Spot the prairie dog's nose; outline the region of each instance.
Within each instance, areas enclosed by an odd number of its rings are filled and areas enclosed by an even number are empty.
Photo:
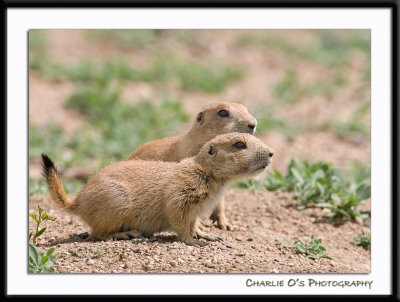
[[[269,157],[273,157],[274,153],[275,152],[271,151],[269,153]]]
[[[249,124],[248,127],[252,130],[254,130],[256,126],[255,124]]]

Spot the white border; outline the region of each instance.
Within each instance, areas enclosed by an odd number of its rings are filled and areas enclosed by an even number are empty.
[[[391,87],[390,66],[391,62],[390,49],[390,28],[391,14],[389,9],[128,9],[7,9],[7,51],[8,55],[7,88],[7,151],[8,155],[7,188],[7,295],[42,294],[96,294],[100,295],[157,294],[244,294],[248,295],[273,294],[327,294],[331,295],[372,294],[391,294],[391,252],[390,135],[390,96]],[[216,28],[242,29],[246,28],[285,29],[307,28],[318,29],[326,28],[347,29],[371,29],[372,39],[372,90],[371,94],[372,112],[372,226],[372,257],[370,274],[273,275],[269,274],[246,275],[242,274],[223,274],[203,275],[193,274],[139,275],[28,275],[26,253],[27,249],[26,240],[27,188],[25,184],[27,177],[27,94],[27,31],[33,28],[66,29],[101,28]],[[372,289],[358,288],[343,288],[324,287],[311,290],[307,287],[266,287],[252,288],[244,286],[247,278],[258,280],[288,280],[292,278],[326,280],[373,280]]]

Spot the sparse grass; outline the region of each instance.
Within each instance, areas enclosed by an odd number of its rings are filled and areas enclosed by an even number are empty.
[[[334,74],[332,79],[326,80],[318,80],[314,82],[310,83],[305,87],[305,92],[303,93],[307,96],[312,96],[317,95],[322,96],[330,100],[334,97],[336,92],[347,83],[347,79],[344,75],[340,73],[335,73],[337,74]]]
[[[40,228],[40,224],[45,221],[49,220],[50,221],[54,221],[57,219],[54,217],[49,216],[48,217],[47,212],[43,211],[39,205],[38,207],[38,215],[37,215],[34,213],[29,213],[29,215],[36,223],[36,228],[35,232],[31,232],[29,235],[29,239],[31,239],[32,237],[33,244],[36,244],[36,239],[41,235],[42,235],[47,228],[47,227]]]
[[[244,73],[242,69],[224,64],[215,64],[207,67],[192,63],[188,64],[183,64],[178,67],[178,74],[180,81],[182,90],[213,92],[220,92],[230,83],[240,80],[244,77]]]
[[[150,29],[135,29],[131,30],[127,29],[113,29],[107,30],[102,29],[102,30],[87,30],[87,36],[89,39],[102,41],[103,42],[110,42],[115,44],[123,48],[130,49],[140,49],[146,47],[153,46],[160,42],[162,30]]]
[[[356,30],[352,31],[346,30],[318,30],[310,44],[290,42],[281,34],[270,31],[258,34],[245,34],[238,39],[237,44],[240,47],[256,47],[265,50],[272,50],[281,52],[288,57],[303,60],[307,60],[315,64],[320,64],[329,67],[349,64],[350,54],[355,51],[359,51],[366,56],[370,57],[370,30]]]
[[[315,236],[311,234],[311,239],[309,243],[304,243],[300,240],[296,240],[293,244],[288,244],[282,245],[286,248],[292,248],[296,250],[296,252],[304,254],[309,258],[312,259],[326,258],[332,260],[333,260],[331,257],[326,254],[325,253],[326,249],[321,243],[321,239],[319,239]]]
[[[270,32],[269,33],[255,34],[245,34],[239,37],[236,43],[237,47],[257,47],[262,49],[267,50],[271,49],[280,51],[289,57],[294,57],[303,56],[302,52],[303,52],[302,48],[283,38],[279,34],[275,34]]]
[[[260,107],[251,109],[250,112],[254,112],[254,115],[257,120],[257,133],[261,134],[272,131],[276,131],[281,133],[285,135],[287,139],[291,140],[307,129],[307,124],[300,122],[295,122],[287,120],[279,116],[276,110],[274,103],[273,105]]]
[[[87,164],[87,159],[99,159],[103,165],[124,158],[133,150],[144,142],[174,134],[184,122],[188,122],[188,115],[184,112],[180,101],[166,98],[158,100],[141,100],[136,105],[131,105],[121,99],[121,92],[118,86],[122,80],[132,79],[137,73],[121,62],[108,62],[98,65],[87,62],[81,65],[60,68],[60,74],[77,83],[77,90],[69,96],[64,105],[68,108],[77,110],[88,116],[90,125],[69,137],[65,136],[62,129],[49,123],[41,127],[30,126],[29,140],[30,144],[30,157],[40,157],[41,152],[54,153],[54,160],[60,161],[67,166],[75,164]]]
[[[34,54],[36,54],[39,52],[45,51],[45,50],[47,46],[48,48],[49,42],[45,33],[43,30],[31,29],[28,34],[29,40],[29,51]]]
[[[329,208],[332,210],[325,215],[328,217],[337,217],[346,220],[351,220],[357,217],[364,219],[370,217],[370,211],[361,211],[357,208],[362,201],[370,197],[370,171],[368,167],[364,166],[360,163],[354,163],[353,171],[347,174],[327,163],[319,162],[311,164],[307,161],[300,162],[295,160],[291,160],[285,176],[276,170],[267,173],[266,180],[257,182],[255,181],[249,182],[248,180],[237,183],[236,186],[240,188],[247,188],[251,186],[254,188],[264,188],[271,191],[279,189],[283,191],[294,191],[293,199],[298,199],[302,201],[298,208],[300,210],[305,209],[310,203],[318,207]]]
[[[353,243],[358,246],[360,246],[367,250],[370,250],[371,248],[371,233],[367,231],[365,231],[361,234],[360,234],[353,239],[352,243]]]
[[[349,64],[349,54],[355,51],[359,51],[368,57],[370,57],[370,31],[368,30],[343,31],[339,30],[331,31],[333,30],[319,30],[317,36],[317,37],[306,53],[306,58],[318,64],[329,66]]]
[[[36,126],[30,123],[29,126],[29,157],[31,158],[36,157],[37,159],[44,150],[60,150],[60,152],[57,153],[56,160],[61,160],[61,150],[65,144],[66,138],[61,128],[56,126],[49,122],[41,126]]]
[[[173,81],[177,82],[181,90],[190,91],[200,91],[211,93],[223,91],[227,85],[242,79],[244,76],[244,72],[241,68],[218,62],[212,63],[205,65],[194,62],[179,60],[171,56],[157,58],[149,65],[145,68],[141,69],[135,69],[131,67],[123,61],[113,61],[97,62],[85,61],[78,64],[69,66],[50,62],[46,57],[39,57],[33,61],[30,67],[38,71],[46,79],[55,81],[68,80],[84,85],[94,85],[102,87],[106,86],[116,81],[137,81],[167,83]]]
[[[288,69],[290,70],[286,70],[281,80],[273,87],[272,94],[275,99],[283,101],[290,104],[294,103],[300,100],[303,94],[303,90],[301,85],[298,80],[297,74],[294,70]]]
[[[343,122],[328,122],[328,126],[338,137],[342,139],[346,139],[356,134],[361,135],[368,138],[370,137],[370,125],[362,121],[365,116],[370,112],[370,107],[371,105],[369,100],[363,104],[353,112],[347,120]]]
[[[306,97],[318,95],[323,97],[329,100],[333,98],[338,90],[340,88],[347,83],[347,79],[340,73],[334,73],[333,79],[325,80],[318,80],[313,82],[305,83],[300,83],[298,74],[295,70],[287,69],[279,82],[273,87],[272,92],[272,97],[276,100],[282,101],[288,104],[293,104],[301,100]]]
[[[82,132],[78,133],[72,137],[67,146],[73,150],[76,157],[90,157],[104,159],[108,162],[114,160],[120,160],[127,157],[134,149],[145,142],[174,134],[184,122],[188,122],[188,115],[184,112],[180,101],[176,100],[164,99],[158,101],[158,102],[143,100],[134,105],[130,105],[120,100],[119,93],[114,91],[89,89],[83,88],[70,96],[67,101],[66,106],[77,110],[88,115],[92,129],[86,129]],[[81,139],[84,135],[85,139]]]
[[[29,177],[29,195],[42,195],[46,194],[47,191],[46,186],[44,179],[36,179]]]

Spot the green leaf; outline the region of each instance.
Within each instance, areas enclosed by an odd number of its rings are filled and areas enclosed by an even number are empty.
[[[35,220],[37,223],[38,221],[36,215],[33,213],[29,213],[29,216]]]
[[[364,183],[359,185],[356,190],[356,196],[362,200],[370,198],[371,194],[371,190],[370,185]]]
[[[48,261],[49,257],[45,255],[44,254],[41,258],[41,264],[43,265]]]
[[[43,233],[47,228],[48,227],[43,227],[42,229],[38,231],[35,235],[36,238],[40,236],[42,233],[43,235]]]
[[[33,263],[37,266],[39,262],[39,258],[37,250],[35,246],[31,244],[29,244],[29,257]]]
[[[303,185],[304,181],[302,177],[298,171],[294,168],[292,168],[290,169],[293,175],[298,181],[301,185],[302,183]]]
[[[46,253],[47,256],[49,256],[54,252],[55,248],[50,248]]]
[[[326,203],[320,202],[322,203],[317,203],[316,205],[317,207],[326,208],[331,208],[333,207],[332,204],[328,203]]]
[[[332,195],[330,196],[332,200],[339,203],[341,200],[337,194],[335,192],[334,194],[330,194]]]

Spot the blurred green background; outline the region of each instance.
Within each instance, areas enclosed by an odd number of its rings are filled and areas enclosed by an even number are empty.
[[[218,101],[235,101],[245,104],[258,121],[256,135],[276,150],[273,168],[284,171],[292,158],[303,160],[322,160],[346,169],[356,160],[369,166],[370,157],[370,82],[371,78],[370,59],[370,30],[138,30],[29,30],[29,126],[30,194],[43,194],[43,182],[40,176],[40,152],[47,153],[55,162],[61,173],[73,168],[96,170],[110,163],[126,158],[135,148],[148,141],[167,136],[176,135],[189,128],[195,115],[205,104]],[[78,177],[66,177],[62,180],[68,193],[76,193],[83,183]]]

